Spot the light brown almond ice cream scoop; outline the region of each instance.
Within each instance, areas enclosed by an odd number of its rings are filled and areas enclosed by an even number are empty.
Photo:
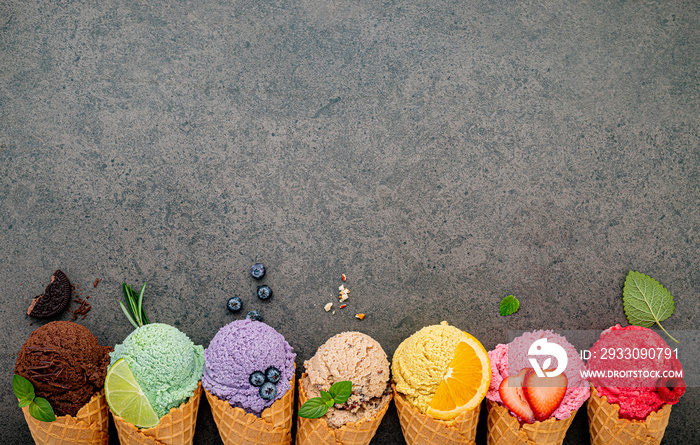
[[[384,406],[390,399],[389,383],[390,373],[386,354],[379,343],[365,334],[358,332],[344,332],[331,338],[319,348],[315,355],[304,363],[307,375],[302,383],[309,398],[318,397],[321,390],[328,391],[332,384],[341,381],[352,381],[352,394],[345,404],[332,407],[324,417],[331,427],[337,428],[348,422],[355,422],[364,417],[370,417]]]

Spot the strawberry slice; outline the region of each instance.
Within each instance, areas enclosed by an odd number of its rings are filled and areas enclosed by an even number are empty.
[[[546,420],[560,405],[565,395],[567,388],[568,380],[565,374],[561,374],[555,377],[538,377],[534,369],[529,368],[523,380],[523,386],[525,397],[529,404],[534,414],[535,419],[539,421]]]
[[[522,370],[516,375],[506,377],[502,382],[499,388],[499,392],[502,402],[510,411],[514,413],[524,421],[528,423],[534,423],[535,419],[533,411],[529,405],[523,390],[523,381],[527,373],[528,368]]]

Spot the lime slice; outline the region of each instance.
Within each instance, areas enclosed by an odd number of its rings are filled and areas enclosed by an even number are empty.
[[[153,409],[151,404],[141,389],[134,376],[127,362],[122,359],[118,359],[109,369],[105,379],[105,394],[108,405],[114,414],[120,416],[126,421],[131,423],[140,428],[149,428],[157,425],[159,421],[159,417]]]

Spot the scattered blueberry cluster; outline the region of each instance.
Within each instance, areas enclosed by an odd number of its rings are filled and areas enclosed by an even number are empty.
[[[276,397],[277,393],[276,383],[280,381],[281,373],[276,367],[268,367],[264,373],[261,371],[255,371],[249,375],[249,381],[253,386],[261,388],[259,390],[260,397],[267,401],[272,400]]]
[[[266,269],[263,263],[254,263],[250,269],[250,274],[254,279],[259,280],[265,276]],[[229,311],[234,312],[241,310],[243,303],[240,297],[235,295],[227,300],[227,307]],[[268,300],[273,294],[272,289],[267,285],[262,285],[257,287],[256,294],[262,300]],[[246,315],[246,318],[257,321],[262,321],[262,316],[259,311],[253,310]]]

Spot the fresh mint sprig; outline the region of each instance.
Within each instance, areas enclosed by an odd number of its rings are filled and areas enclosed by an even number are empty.
[[[143,308],[143,298],[146,285],[145,281],[138,295],[135,290],[125,283],[123,283],[123,291],[126,302],[126,306],[121,301],[120,304],[122,310],[131,324],[136,328],[143,326],[149,323],[148,317],[147,317]]]
[[[13,390],[16,396],[19,400],[18,404],[20,408],[27,406],[31,415],[38,420],[45,422],[53,422],[56,418],[54,411],[49,402],[45,399],[41,397],[36,397],[33,385],[29,380],[19,375],[14,374],[12,382]]]
[[[326,414],[329,408],[336,404],[341,404],[345,403],[352,393],[352,383],[349,381],[342,381],[334,384],[330,387],[328,392],[321,390],[321,396],[312,398],[302,405],[299,411],[299,417],[312,419],[319,418]]]

